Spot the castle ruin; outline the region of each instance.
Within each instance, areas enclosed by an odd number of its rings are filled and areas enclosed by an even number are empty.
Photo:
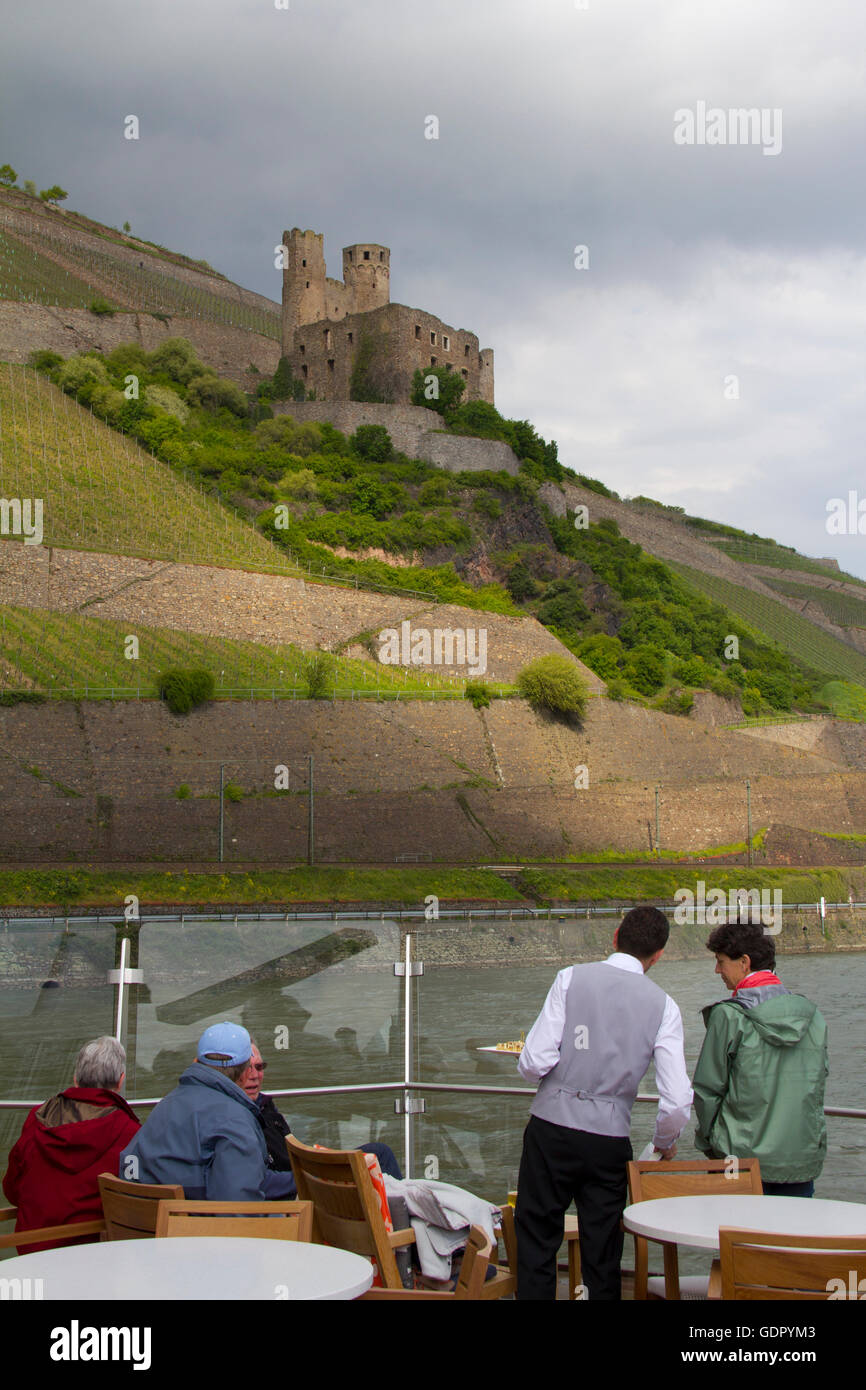
[[[359,380],[371,394],[360,397],[398,404],[410,403],[413,371],[439,365],[460,374],[466,383],[462,399],[494,402],[493,349],[480,349],[478,336],[462,329],[456,329],[427,312],[390,302],[390,250],[378,244],[356,244],[343,248],[343,280],[327,277],[322,234],[296,228],[283,233],[284,256],[281,349],[297,378],[322,401],[353,400],[353,372],[357,394]]]

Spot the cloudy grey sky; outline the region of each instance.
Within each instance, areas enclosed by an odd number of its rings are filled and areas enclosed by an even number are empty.
[[[44,0],[5,19],[0,98],[0,158],[42,188],[56,181],[69,191],[68,206],[201,258],[249,288],[279,298],[273,250],[285,226],[323,231],[329,273],[340,277],[342,245],[371,240],[392,247],[392,297],[473,331],[496,352],[496,405],[559,441],[562,462],[599,478],[625,496],[643,493],[826,556],[866,578],[866,536],[828,536],[826,501],[856,490],[866,512],[864,333],[866,326],[863,148],[866,131],[866,10],[858,0],[471,0],[115,0]],[[766,109],[764,143],[674,143],[674,112],[707,107]],[[123,139],[124,116],[140,118],[140,140]],[[425,117],[438,117],[439,139],[425,139]],[[578,245],[588,247],[588,268],[574,267]]]

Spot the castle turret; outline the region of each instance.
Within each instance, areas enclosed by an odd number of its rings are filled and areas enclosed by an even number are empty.
[[[323,248],[323,235],[295,228],[283,233],[283,244],[288,252],[283,272],[282,354],[289,355],[292,351],[294,329],[302,324],[320,321],[326,316],[325,301],[325,264]]]
[[[343,249],[343,280],[347,288],[352,306],[349,312],[364,312],[382,307],[390,302],[390,249],[377,244],[356,244]]]

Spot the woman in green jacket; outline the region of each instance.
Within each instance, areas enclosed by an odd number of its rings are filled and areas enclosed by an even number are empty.
[[[703,1009],[706,1035],[694,1076],[694,1106],[697,1119],[696,1147],[710,1157],[758,1157],[765,1194],[811,1197],[826,1155],[826,1128],[823,1110],[827,1062],[827,1026],[817,1007],[803,996],[788,991],[775,974],[775,941],[757,924],[731,923],[713,930],[706,944],[716,955],[716,970],[733,996]]]

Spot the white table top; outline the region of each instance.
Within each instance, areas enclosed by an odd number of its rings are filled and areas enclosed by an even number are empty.
[[[2,1262],[3,1277],[41,1279],[43,1300],[254,1300],[262,1302],[305,1300],[352,1300],[371,1287],[374,1270],[369,1260],[352,1253],[322,1245],[284,1240],[235,1237],[171,1237],[113,1241],[59,1248],[20,1256]]]
[[[729,1195],[693,1195],[650,1200],[630,1205],[625,1209],[623,1220],[627,1230],[651,1239],[719,1251],[719,1227],[732,1227],[791,1235],[862,1236],[866,1233],[866,1205],[841,1201],[733,1193]]]

